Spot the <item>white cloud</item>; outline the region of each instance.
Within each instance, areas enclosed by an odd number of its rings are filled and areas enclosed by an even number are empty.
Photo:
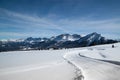
[[[2,35],[7,36],[20,36],[18,37],[22,36],[25,36],[25,34],[18,33],[14,32],[0,32],[0,36],[4,36]]]
[[[20,25],[26,25],[22,27],[28,27],[29,28],[33,27],[38,28],[42,28],[55,29],[60,30],[64,32],[69,32],[63,28],[55,23],[51,20],[44,17],[45,18],[41,18],[36,15],[37,16],[31,16],[23,14],[22,14],[15,12],[0,8],[0,12],[3,12],[1,14],[3,15],[1,16],[5,16],[1,18],[6,18],[8,20],[18,23],[20,23]],[[14,22],[13,25],[15,24]]]
[[[47,31],[45,32],[41,32],[43,33],[38,32],[40,33],[36,32],[24,32],[26,33],[20,32],[0,32],[0,35],[1,37],[12,38],[10,39],[15,38],[21,38],[34,37],[45,37],[54,36],[56,34],[53,32],[50,33],[52,34],[47,33]],[[48,35],[50,36],[47,36]]]
[[[100,19],[96,20],[91,19],[91,16],[85,17],[84,19],[84,17],[77,19],[79,18],[75,19],[70,19],[66,18],[66,19],[64,18],[56,20],[50,18],[53,16],[55,17],[58,15],[52,14],[48,14],[48,16],[44,17],[42,17],[42,18],[36,15],[32,16],[26,14],[22,14],[15,12],[11,11],[1,8],[0,9],[0,19],[6,19],[10,21],[14,21],[11,23],[0,23],[0,25],[7,26],[7,25],[12,26],[17,28],[20,27],[22,29],[24,29],[32,31],[34,31],[30,33],[32,34],[25,33],[27,34],[22,33],[24,34],[19,33],[9,32],[3,32],[5,33],[0,32],[1,37],[2,36],[4,35],[9,36],[13,34],[13,36],[27,36],[31,35],[36,36],[37,34],[35,33],[39,31],[43,32],[38,35],[44,35],[42,36],[48,35],[55,34],[57,33],[53,30],[55,30],[65,33],[87,33],[96,31],[97,32],[103,33],[107,34],[105,33],[111,34],[111,33],[115,34],[113,33],[119,33],[120,35],[120,19],[118,18],[107,19],[99,20]]]
[[[76,19],[78,20],[71,20],[67,19],[63,20],[65,19],[59,21],[59,25],[60,23],[65,26],[69,29],[74,29],[72,30],[77,29],[83,29],[90,30],[88,29],[92,30],[96,30],[94,29],[99,30],[108,31],[108,32],[112,30],[118,31],[119,29],[120,31],[120,26],[119,28],[120,24],[119,21],[120,23],[120,19],[111,19],[97,20],[88,20],[90,19],[86,20],[88,19],[84,20],[78,19],[80,20]]]

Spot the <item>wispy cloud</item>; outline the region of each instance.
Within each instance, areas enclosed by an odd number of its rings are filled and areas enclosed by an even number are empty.
[[[52,34],[54,35],[60,33],[79,33],[79,34],[83,33],[87,33],[96,31],[97,32],[107,34],[105,33],[112,34],[116,33],[120,34],[120,19],[118,18],[105,19],[101,19],[93,20],[91,14],[86,17],[79,18],[75,19],[65,18],[59,19],[57,20],[51,19],[51,15],[52,16],[56,17],[60,15],[56,15],[48,14],[48,16],[46,16],[40,17],[36,15],[32,15],[24,14],[12,11],[6,9],[0,8],[0,23],[1,29],[0,36],[20,36],[18,37],[27,36],[43,36],[47,35],[51,36]],[[3,28],[8,29],[12,28],[21,29],[21,31],[19,32],[11,32],[13,31],[8,32],[7,30],[2,31]],[[8,22],[9,23],[1,21],[3,20],[7,20]]]
[[[62,27],[57,24],[53,21],[49,19],[44,17],[42,18],[41,18],[36,15],[37,16],[32,16],[24,14],[22,14],[15,12],[0,8],[0,20],[4,20],[3,19],[8,21],[8,23],[6,22],[0,22],[0,27],[1,25],[0,30],[1,28],[0,33],[1,38],[3,36],[12,37],[10,38],[15,37],[28,37],[30,36],[35,37],[39,37],[39,36],[43,37],[47,37],[55,35],[61,33],[66,33],[70,32],[66,30]],[[16,32],[15,30],[16,28]]]
[[[115,32],[116,30],[116,33],[119,29],[120,31],[120,26],[119,28],[120,24],[119,21],[120,23],[120,19],[115,19],[117,18],[113,19],[108,19],[98,20],[94,20],[90,19],[92,20],[88,19],[84,20],[78,19],[80,20],[76,19],[78,20],[70,20],[68,19],[64,20],[60,20],[59,24],[60,23],[63,23],[61,24],[65,26],[69,29],[73,29],[74,30],[78,29],[81,30],[79,29],[92,30],[96,30],[100,32],[99,30],[103,30],[101,32],[103,31],[108,32],[112,31],[110,32],[114,31]]]
[[[62,32],[67,32],[67,31],[58,25],[53,22],[49,19],[45,18],[41,18],[36,15],[37,16],[31,16],[24,14],[22,14],[15,12],[0,8],[0,12],[4,13],[1,15],[5,17],[3,18],[5,18],[14,22],[26,25],[27,26],[22,26],[25,27],[29,27],[27,28],[34,26],[32,27],[39,28],[43,28],[54,29],[52,28],[59,30],[64,31]]]

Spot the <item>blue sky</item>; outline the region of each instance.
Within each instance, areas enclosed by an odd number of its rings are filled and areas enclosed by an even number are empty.
[[[120,0],[0,0],[0,39],[16,39],[30,37],[49,37],[54,36],[60,34],[66,33],[75,34],[86,34],[94,32],[97,32],[101,34],[106,37],[111,38],[120,38]]]

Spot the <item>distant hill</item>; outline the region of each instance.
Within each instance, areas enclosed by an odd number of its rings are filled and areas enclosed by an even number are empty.
[[[0,51],[7,51],[22,50],[36,50],[40,49],[38,50],[54,49],[70,48],[83,47],[92,46],[94,45],[107,44],[119,42],[117,40],[107,39],[99,34],[95,32],[92,33],[87,35],[83,37],[81,35],[75,34],[72,35],[68,34],[63,34],[49,38],[34,38],[30,37],[25,39],[20,39],[12,41],[8,40],[9,41],[0,41]]]

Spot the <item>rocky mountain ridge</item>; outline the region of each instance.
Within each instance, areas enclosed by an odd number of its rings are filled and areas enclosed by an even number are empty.
[[[96,45],[105,44],[113,43],[117,42],[116,40],[108,39],[107,39],[99,34],[95,32],[92,33],[87,35],[82,37],[83,36],[81,36],[77,34],[69,35],[71,34],[63,34],[49,38],[34,38],[30,37],[25,39],[21,39],[12,41],[8,40],[10,41],[0,41],[0,51],[7,51],[22,50],[33,50],[40,49],[38,50],[51,49],[56,49],[69,48],[84,47]]]

